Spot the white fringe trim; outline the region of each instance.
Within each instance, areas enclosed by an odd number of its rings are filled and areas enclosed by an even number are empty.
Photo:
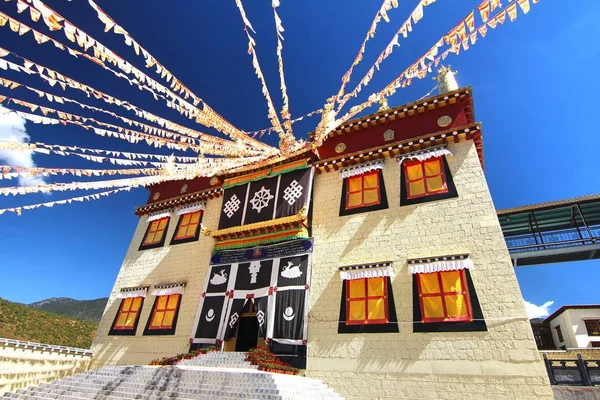
[[[183,207],[177,210],[176,215],[181,215],[195,212],[201,210],[205,210],[205,203],[203,202],[199,202],[201,203],[197,203],[184,207]]]
[[[170,210],[165,210],[149,214],[148,217],[147,222],[149,222],[171,216],[172,210],[168,209]]]
[[[128,298],[143,297],[145,298],[147,294],[147,289],[145,288],[143,289],[134,290],[128,291],[122,291],[117,294],[117,298],[123,299]]]
[[[422,161],[432,158],[448,155],[452,156],[453,154],[447,149],[446,145],[440,145],[442,146],[437,146],[429,148],[430,149],[421,150],[410,153],[405,154],[397,158],[398,164],[401,165],[404,160],[411,159],[416,159]]]
[[[392,276],[392,269],[391,265],[386,267],[378,268],[369,268],[356,270],[344,271],[340,271],[340,276],[341,280],[353,280],[366,278],[387,277]]]
[[[409,271],[411,274],[426,273],[430,273],[437,272],[458,270],[469,269],[473,269],[473,264],[472,259],[468,258],[467,259],[457,260],[437,261],[426,263],[421,263],[409,265]]]
[[[365,163],[352,166],[345,168],[340,171],[340,178],[343,179],[348,177],[360,175],[373,170],[382,169],[385,167],[384,160],[375,160],[377,161],[372,161]]]
[[[166,288],[156,289],[156,288],[152,290],[151,295],[154,296],[163,296],[175,294],[179,294],[183,295],[185,287],[183,286],[178,286],[176,287]]]

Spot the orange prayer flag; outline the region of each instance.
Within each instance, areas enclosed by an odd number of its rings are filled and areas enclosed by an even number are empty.
[[[508,14],[511,22],[513,22],[516,20],[517,16],[517,3],[512,3],[507,9]]]
[[[482,26],[478,28],[478,32],[480,33],[482,37],[485,37],[487,33],[487,29],[486,25],[482,25]]]
[[[469,30],[469,32],[472,32],[475,28],[474,11],[470,11],[472,12],[465,18],[465,21]]]
[[[490,8],[489,0],[484,1],[486,2],[481,3],[478,7],[481,17],[483,22],[487,22],[489,18]]]
[[[499,13],[496,17],[496,19],[498,23],[503,24],[505,21],[506,13],[507,12],[503,10],[503,11]]]
[[[491,10],[492,11],[494,11],[496,8],[501,7],[501,0],[490,0]]]
[[[456,31],[456,33],[458,36],[461,42],[466,40],[467,39],[467,35],[464,21],[463,21],[457,26]]]

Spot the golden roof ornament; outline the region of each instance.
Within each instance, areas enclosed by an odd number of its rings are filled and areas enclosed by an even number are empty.
[[[448,67],[442,66],[438,71],[438,75],[439,76],[432,78],[438,82],[438,93],[443,94],[452,91],[457,90],[459,87],[455,76],[459,71],[452,71],[449,64]]]
[[[380,107],[378,110],[378,111],[382,111],[389,110],[390,108],[388,104],[387,98],[384,97],[379,101]]]

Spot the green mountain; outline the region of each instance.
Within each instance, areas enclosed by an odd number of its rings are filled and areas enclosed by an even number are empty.
[[[52,298],[29,304],[28,306],[41,310],[82,320],[89,321],[99,322],[103,313],[108,300],[108,298],[101,298],[93,300],[77,300],[70,298],[62,297],[60,298]]]
[[[55,314],[29,307],[25,305],[0,299],[0,337],[14,339],[58,345],[82,348],[89,348],[96,331],[97,322],[84,321]]]

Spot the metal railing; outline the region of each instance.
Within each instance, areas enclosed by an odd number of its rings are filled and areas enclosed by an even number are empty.
[[[577,355],[577,360],[549,360],[545,353],[543,357],[549,377],[551,385],[593,386],[600,385],[600,360],[584,360],[580,354]]]
[[[14,339],[10,339],[0,338],[0,347],[11,347],[34,350],[51,352],[73,354],[80,354],[86,356],[93,356],[93,351],[86,349],[77,348],[64,346],[52,345],[47,344],[24,341]]]

